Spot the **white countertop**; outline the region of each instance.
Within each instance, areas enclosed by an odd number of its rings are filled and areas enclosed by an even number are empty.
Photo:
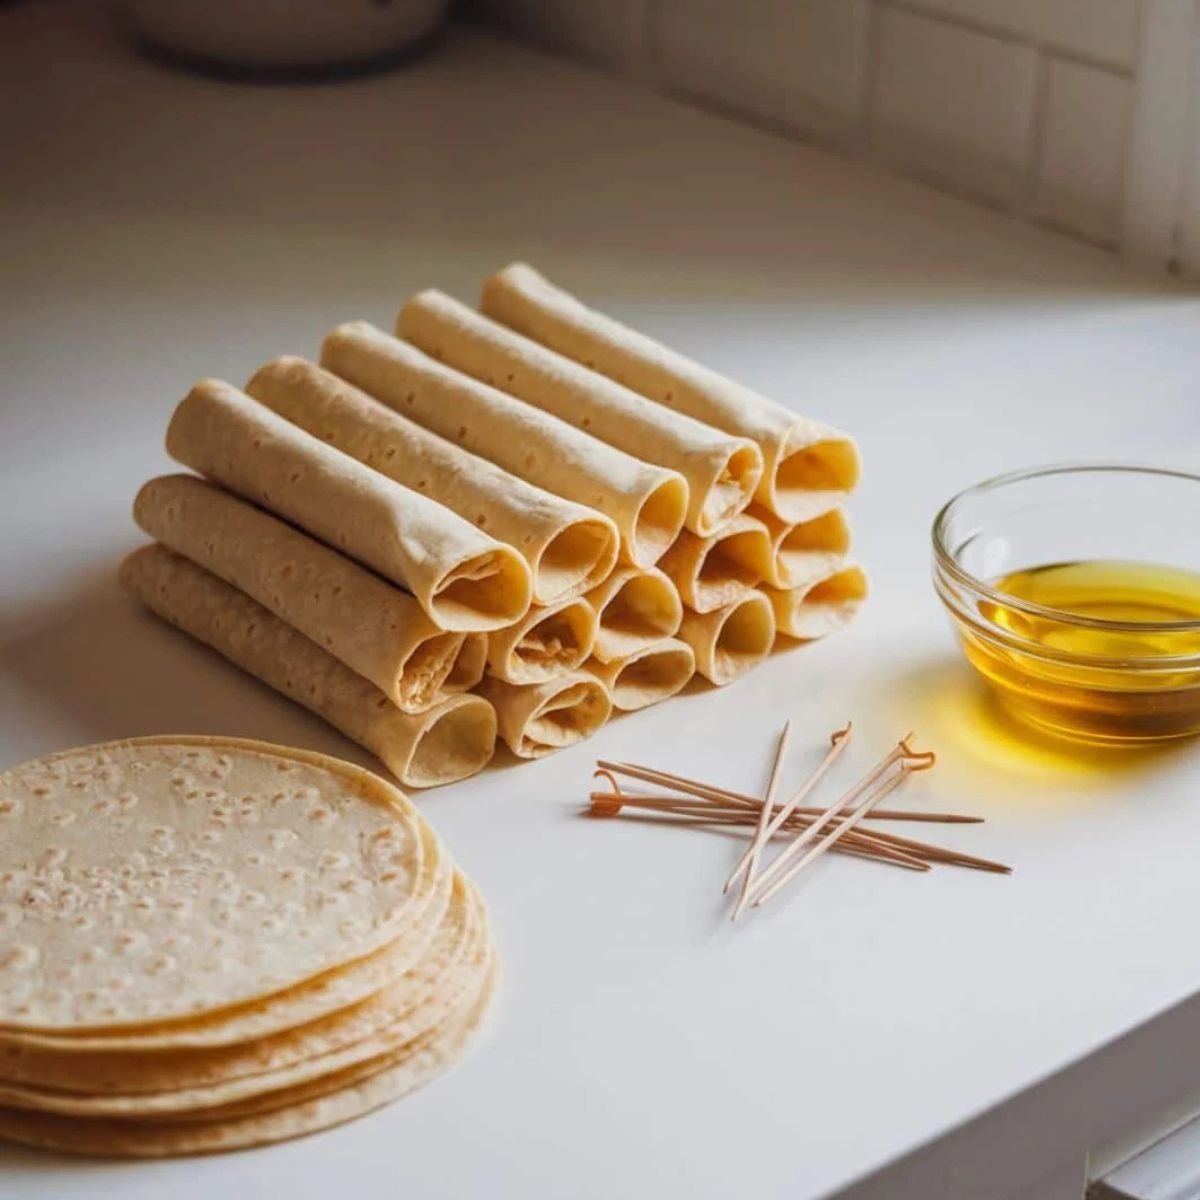
[[[1069,1197],[1070,1181],[1091,1146],[1120,1135],[1200,1082],[1199,747],[1080,759],[1051,744],[1026,745],[989,713],[957,655],[928,579],[928,528],[935,508],[959,487],[1017,465],[1089,456],[1200,464],[1200,299],[1128,273],[1109,255],[472,32],[459,30],[435,56],[376,80],[309,88],[235,86],[187,77],[138,60],[84,7],[42,2],[0,11],[0,328],[0,764],[110,736],[186,731],[253,735],[369,760],[326,728],[125,602],[112,582],[117,559],[139,541],[128,507],[141,481],[169,467],[160,443],[171,406],[204,373],[241,381],[269,355],[313,352],[328,326],[359,315],[387,326],[405,295],[433,283],[470,299],[484,273],[524,256],[599,305],[859,438],[867,468],[854,508],[859,553],[874,574],[875,596],[854,628],[830,641],[778,656],[732,689],[695,694],[611,725],[590,743],[535,765],[497,769],[420,802],[490,900],[508,974],[490,1033],[463,1065],[413,1098],[340,1130],[258,1152],[165,1164],[95,1164],[0,1148],[0,1194],[18,1197],[385,1197],[754,1197],[804,1200],[836,1193],[901,1200]],[[596,754],[671,765],[750,789],[760,786],[779,725],[794,718],[793,779],[832,728],[853,717],[861,767],[911,725],[942,758],[909,799],[986,814],[988,825],[925,832],[1017,866],[1011,879],[943,869],[921,877],[843,858],[823,860],[789,900],[733,930],[717,902],[733,850],[720,837],[577,817]]]

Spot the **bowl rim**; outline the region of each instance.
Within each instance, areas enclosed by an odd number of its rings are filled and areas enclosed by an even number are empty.
[[[962,568],[949,548],[946,537],[948,524],[956,506],[967,499],[1011,485],[1034,479],[1066,474],[1115,473],[1155,476],[1178,479],[1200,485],[1200,474],[1180,469],[1126,461],[1062,462],[1016,470],[991,477],[958,492],[943,505],[934,518],[930,534],[937,568],[965,587],[994,603],[1033,616],[1079,627],[1113,632],[1142,633],[1151,632],[1184,633],[1200,631],[1200,618],[1178,621],[1125,621],[1091,617],[1035,603],[999,590]]]

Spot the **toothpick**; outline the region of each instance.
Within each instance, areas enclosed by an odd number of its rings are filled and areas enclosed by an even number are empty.
[[[663,787],[674,787],[679,791],[698,798],[732,804],[757,811],[761,805],[761,800],[752,796],[637,764],[598,759],[595,775],[602,775],[611,781],[614,773]],[[890,809],[880,809],[872,812],[871,819],[939,823],[968,824],[983,823],[984,818],[967,814],[928,812]],[[807,815],[819,815],[825,810],[816,808],[798,808],[794,811]],[[639,794],[636,798],[642,801],[656,799],[651,795]],[[926,751],[919,756],[923,759],[929,757]]]
[[[848,722],[845,727],[831,735],[831,746],[823,760],[788,801],[772,818],[768,826],[767,838],[781,827],[802,800],[807,797],[834,763],[850,739],[852,732],[852,723]],[[738,904],[738,911],[742,908],[747,887],[756,870],[762,839],[757,839],[744,854],[726,881],[722,892],[727,894],[742,871],[747,872]],[[766,804],[762,810],[766,813]]]
[[[757,865],[760,852],[770,823],[781,766],[785,755],[792,721],[788,720],[781,733],[767,788],[762,801],[758,819],[748,853],[749,866],[736,907],[730,920],[736,921],[744,905],[746,895]]]
[[[923,872],[930,870],[930,864],[914,855],[877,843],[866,835],[856,832],[848,835],[831,849],[835,853],[842,853]],[[725,816],[714,816],[647,812],[643,812],[627,814],[624,819],[650,824],[667,825],[685,824],[700,829],[737,834],[745,827],[745,821]]]
[[[592,793],[590,814],[607,818],[617,816],[623,807],[647,808],[668,818],[675,817],[696,825],[715,825],[719,827],[743,826],[748,823],[748,810],[737,806],[719,806],[708,802],[668,797],[651,797],[644,800],[623,794],[613,780],[617,790],[613,793]],[[855,846],[862,851],[862,856],[902,862],[908,865],[923,865],[918,857],[898,848],[884,845],[864,831],[850,835]],[[797,823],[803,829],[811,818],[793,813],[787,824]],[[676,823],[667,819],[659,819],[660,824]],[[604,775],[612,780],[607,771],[599,771]],[[914,842],[915,847],[925,843]],[[767,836],[774,837],[778,830]]]
[[[903,739],[861,779],[842,795],[792,841],[760,875],[757,884],[764,886],[789,865],[805,846],[811,843],[825,827],[872,787],[893,766],[904,759],[917,757],[907,748],[907,740],[912,734]]]
[[[865,800],[823,839],[811,847],[809,851],[787,869],[771,884],[756,891],[752,903],[755,908],[760,906],[783,887],[811,862],[829,850],[854,827],[879,800],[902,783],[912,771],[919,769],[902,762],[898,771],[889,779],[880,784],[876,791]]]
[[[914,855],[937,862],[1002,874],[1012,874],[1012,867],[1002,863],[951,849],[885,832],[875,829],[858,831],[858,835],[904,850],[910,850]]]
[[[629,763],[598,760],[597,771],[613,772],[661,786],[672,786],[678,790],[701,798],[727,801],[757,810],[761,803],[761,798],[716,787],[688,778]]]
[[[594,804],[604,801],[617,802],[612,815],[622,806],[634,806],[647,808],[679,805],[710,806],[732,812],[751,813],[747,807],[729,802],[704,800],[699,798],[668,793],[633,793],[592,791],[587,799]],[[984,822],[984,818],[975,815],[932,811],[880,808],[870,812],[870,819],[923,823],[960,824],[976,824]],[[825,809],[812,806],[798,806],[789,817],[819,816]],[[773,805],[774,813],[780,812],[784,805]],[[608,771],[596,772],[611,779]]]
[[[652,797],[597,792],[591,794],[589,815],[604,819],[615,817],[625,808],[642,809],[699,823],[710,818],[725,824],[745,827],[749,822],[749,810],[736,806],[723,806],[683,797]],[[1001,874],[1012,874],[1012,868],[1005,864],[949,848],[871,828],[859,827],[852,836],[867,846],[899,850],[920,860]],[[797,809],[776,829],[768,833],[769,840],[786,832],[797,832],[808,828],[819,813],[814,809]],[[890,810],[872,809],[864,820],[884,818]]]

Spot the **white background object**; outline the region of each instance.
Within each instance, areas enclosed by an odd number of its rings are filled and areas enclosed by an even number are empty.
[[[1079,762],[1063,745],[1024,739],[983,704],[930,587],[928,529],[936,508],[958,489],[1006,469],[1063,458],[1116,456],[1195,468],[1200,461],[1200,302],[1180,288],[1128,274],[1105,252],[465,30],[418,67],[354,84],[265,90],[197,79],[139,60],[82,4],[33,4],[0,11],[0,95],[5,155],[0,244],[4,387],[0,393],[0,763],[112,736],[175,731],[240,733],[370,760],[335,733],[128,603],[114,585],[118,559],[141,541],[128,513],[137,486],[169,465],[161,441],[172,406],[202,374],[241,382],[270,355],[315,352],[325,330],[354,316],[387,326],[408,293],[435,284],[471,301],[485,273],[523,256],[603,308],[802,410],[855,432],[866,469],[853,509],[858,551],[874,576],[875,596],[845,635],[778,656],[730,690],[696,693],[615,722],[589,743],[535,765],[504,766],[418,801],[490,901],[507,974],[492,1030],[463,1066],[409,1100],[337,1131],[260,1152],[164,1164],[95,1164],[0,1148],[0,1194],[28,1200],[226,1200],[490,1196],[491,1200],[760,1197],[764,1200],[1078,1200],[1088,1152],[1158,1118],[1200,1079],[1199,746]],[[848,779],[910,727],[942,755],[937,770],[912,781],[907,803],[980,812],[988,824],[921,832],[1016,865],[1011,879],[940,869],[926,877],[827,856],[783,902],[730,929],[718,893],[738,851],[718,837],[579,817],[595,755],[640,759],[746,789],[761,786],[784,718],[795,720],[788,785],[819,757],[826,734],[852,716],[858,741],[843,768]]]

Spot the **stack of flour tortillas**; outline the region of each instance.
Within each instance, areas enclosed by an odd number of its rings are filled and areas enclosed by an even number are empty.
[[[497,733],[516,756],[538,758],[590,735],[616,710],[636,710],[675,694],[697,673],[715,686],[730,683],[764,658],[779,635],[798,640],[823,636],[845,625],[866,595],[866,575],[849,557],[850,533],[843,506],[859,475],[858,453],[851,439],[713,372],[581,304],[519,263],[486,281],[479,312],[433,290],[412,298],[398,316],[395,338],[360,321],[339,326],[324,341],[319,366],[299,358],[275,359],[240,389],[212,380],[202,382],[179,404],[166,434],[169,453],[199,475],[153,479],[138,496],[134,517],[158,543],[132,554],[121,572],[126,588],[150,608],[274,688],[316,712],[373,752],[408,786],[429,787],[471,775],[489,761]]]
[[[0,1138],[81,1153],[145,1157],[219,1151],[295,1137],[357,1117],[411,1091],[449,1067],[483,1019],[498,967],[482,901],[404,795],[372,774],[333,758],[233,739],[152,738],[100,745],[37,760],[0,775]]]

